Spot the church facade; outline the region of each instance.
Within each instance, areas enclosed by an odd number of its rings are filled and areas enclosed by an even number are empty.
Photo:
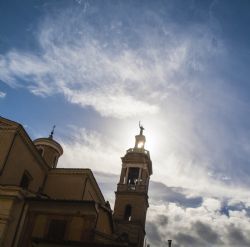
[[[0,117],[0,246],[6,247],[39,246],[47,247],[52,246],[104,246],[111,247],[120,246],[143,247],[145,243],[145,226],[148,203],[148,189],[150,177],[152,173],[152,165],[149,152],[143,148],[146,140],[141,125],[139,135],[137,135],[134,148],[128,149],[122,160],[120,179],[117,186],[114,210],[112,210],[109,204],[104,198],[91,170],[87,168],[80,169],[64,168],[57,168],[58,161],[63,152],[62,146],[53,138],[53,130],[48,138],[40,138],[32,141],[22,125],[16,122]]]

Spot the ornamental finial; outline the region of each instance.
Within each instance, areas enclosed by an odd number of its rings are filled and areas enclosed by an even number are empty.
[[[49,136],[50,139],[53,139],[53,136],[56,125],[53,125],[52,131],[51,132]]]

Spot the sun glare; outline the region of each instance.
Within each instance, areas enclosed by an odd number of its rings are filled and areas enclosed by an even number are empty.
[[[142,148],[143,146],[143,142],[139,142],[137,146],[138,148]]]

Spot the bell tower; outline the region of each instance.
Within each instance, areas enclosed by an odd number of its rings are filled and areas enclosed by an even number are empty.
[[[140,134],[135,136],[135,147],[127,150],[125,156],[121,158],[122,162],[122,166],[120,180],[117,186],[116,197],[114,209],[114,220],[119,235],[124,239],[129,241],[133,246],[142,247],[144,243],[145,231],[145,225],[147,209],[149,207],[148,200],[148,190],[150,175],[152,175],[152,164],[149,151],[144,148],[146,140],[145,136],[143,134],[144,128],[139,123],[140,130]]]

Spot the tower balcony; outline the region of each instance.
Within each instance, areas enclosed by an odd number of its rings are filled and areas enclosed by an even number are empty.
[[[127,150],[125,156],[123,157],[121,157],[123,164],[137,164],[142,163],[147,164],[150,176],[152,173],[152,163],[150,157],[150,152],[147,150],[143,148],[138,148],[134,147],[136,148],[131,148]]]
[[[144,184],[123,184],[119,183],[117,189],[117,191],[124,191],[139,192],[147,192],[147,186]]]

